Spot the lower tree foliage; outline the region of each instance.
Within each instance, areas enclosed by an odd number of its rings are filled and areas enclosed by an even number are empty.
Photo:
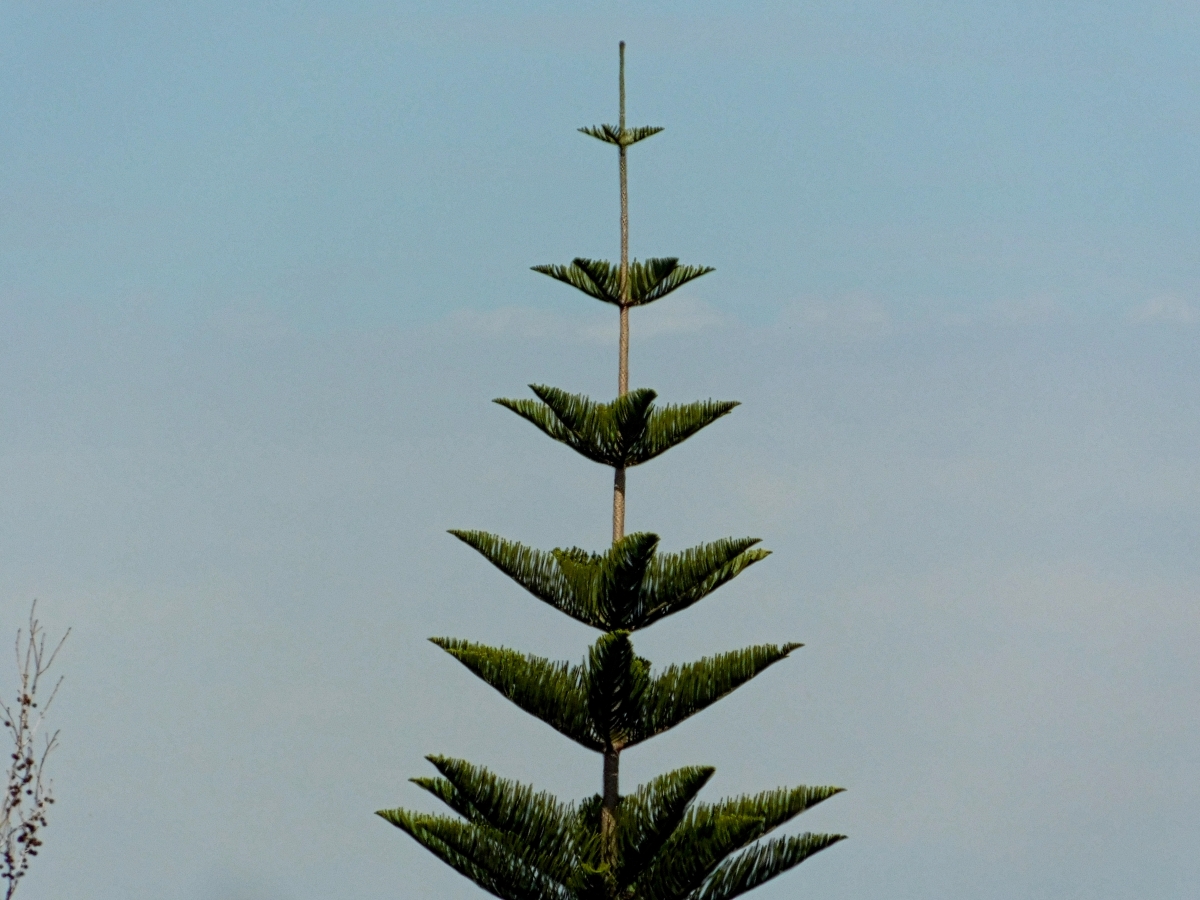
[[[579,804],[566,805],[530,786],[500,778],[465,761],[430,756],[440,776],[413,780],[448,806],[458,817],[414,813],[400,808],[379,813],[447,863],[496,896],[516,900],[543,898],[598,900],[617,897],[662,900],[733,898],[796,866],[806,858],[840,840],[842,836],[809,834],[760,840],[793,817],[841,791],[832,787],[783,789],[729,799],[710,806],[695,799],[714,771],[711,767],[689,767],[667,773],[619,799],[615,813],[615,853],[609,853],[601,823],[599,794]]]
[[[621,310],[619,394],[610,404],[551,387],[531,386],[538,400],[497,400],[585,458],[614,468],[613,544],[602,553],[570,548],[541,551],[484,531],[457,530],[450,532],[541,601],[602,633],[577,664],[451,638],[431,640],[516,706],[603,758],[601,793],[570,804],[464,761],[440,756],[427,757],[439,774],[412,780],[447,806],[451,815],[388,809],[378,814],[489,893],[506,900],[724,900],[750,891],[845,837],[837,834],[773,835],[792,818],[841,791],[835,787],[788,787],[704,804],[697,797],[715,770],[696,766],[671,771],[624,795],[619,790],[620,753],[694,716],[790,655],[800,643],[763,644],[656,670],[635,652],[632,634],[693,605],[768,555],[756,538],[726,538],[673,554],[659,554],[657,534],[624,534],[626,469],[653,459],[732,411],[737,403],[709,401],[656,408],[652,389],[628,390],[628,310],[655,301],[712,270],[666,258],[629,262],[626,149],[662,129],[626,128],[624,110],[624,47],[621,43],[620,124],[580,130],[618,148],[621,191],[621,264],[578,258],[567,266],[539,266],[535,269]]]

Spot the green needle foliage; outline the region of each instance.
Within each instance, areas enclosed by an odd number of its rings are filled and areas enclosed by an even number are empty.
[[[711,767],[688,767],[664,774],[624,795],[619,788],[620,753],[672,728],[736,690],[802,646],[796,643],[758,645],[659,669],[635,652],[632,634],[693,605],[768,555],[756,538],[724,538],[676,553],[661,553],[656,533],[624,533],[626,470],[658,456],[734,410],[738,403],[712,400],[658,407],[652,389],[627,390],[629,309],[654,302],[712,269],[667,258],[628,261],[626,149],[663,129],[626,127],[624,113],[624,47],[621,43],[620,122],[580,130],[619,149],[623,238],[620,264],[578,257],[569,264],[534,268],[620,310],[619,396],[605,403],[549,386],[531,385],[537,399],[495,400],[586,458],[614,469],[613,544],[599,553],[574,547],[542,551],[478,529],[450,532],[543,603],[601,632],[578,665],[454,638],[433,638],[434,643],[516,706],[602,758],[602,792],[573,805],[455,758],[428,756],[438,775],[412,780],[448,807],[452,816],[391,809],[378,814],[489,893],[506,900],[726,900],[744,894],[844,838],[836,834],[770,835],[775,829],[842,790],[834,787],[782,788],[705,804],[697,797],[714,773]]]
[[[504,648],[497,648],[449,638],[435,638],[431,640],[517,706],[588,749],[603,751],[607,748],[623,749],[667,730],[719,700],[798,648],[800,644],[760,645],[702,659],[691,664],[667,666],[656,678],[650,675],[650,662],[635,655],[627,632],[619,631],[603,635],[590,649],[586,661],[574,666]]]
[[[580,132],[623,148],[631,145],[654,135],[664,130],[662,127],[641,126],[626,130],[623,126],[616,126],[605,124],[598,126],[579,127]]]
[[[724,539],[674,554],[657,554],[658,536],[650,533],[634,533],[619,540],[605,553],[597,554],[576,548],[540,551],[486,532],[455,530],[450,532],[472,547],[537,598],[585,624],[606,631],[636,631],[697,602],[753,564],[769,556],[769,551],[754,548],[758,538]]]
[[[539,400],[497,398],[495,402],[511,410],[534,424],[549,436],[565,444],[592,461],[622,469],[643,463],[665,452],[731,411],[739,404],[733,401],[704,401],[655,409],[656,392],[649,389],[634,390],[609,403],[599,403],[581,395],[570,394],[554,387],[530,385]]]
[[[605,261],[576,258],[570,266],[554,265],[533,266],[533,270],[550,276],[574,287],[588,295],[619,307],[623,305],[638,306],[645,305],[660,299],[684,284],[715,270],[710,267],[680,265],[677,258],[650,259],[643,262],[635,260],[628,265],[629,303],[624,305],[621,300],[620,267]]]

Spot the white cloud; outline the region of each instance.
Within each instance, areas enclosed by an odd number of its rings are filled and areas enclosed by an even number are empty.
[[[1175,294],[1166,294],[1148,300],[1132,312],[1131,317],[1137,323],[1164,323],[1184,325],[1193,325],[1200,322],[1200,308],[1195,304]]]
[[[449,316],[449,322],[453,327],[486,335],[516,337],[529,339],[564,338],[591,342],[595,340],[595,335],[603,326],[594,318],[582,325],[577,317],[570,317],[534,308],[518,306],[506,306],[487,311],[459,310]]]
[[[615,344],[618,336],[618,312],[613,306],[585,318],[578,315],[567,316],[527,307],[509,306],[487,311],[459,310],[450,317],[452,325],[478,333],[535,339],[556,338],[591,344]],[[637,339],[649,339],[666,335],[696,332],[725,325],[728,320],[709,304],[690,298],[672,299],[673,302],[633,310],[631,328]]]
[[[727,324],[726,318],[716,309],[703,301],[692,298],[672,298],[669,302],[655,304],[632,311],[631,330],[640,338],[644,339],[676,334],[694,333],[708,329],[716,329]],[[585,327],[584,331],[599,341],[613,341],[617,333],[616,314],[612,323],[596,323]]]
[[[991,307],[990,311],[993,317],[1012,324],[1030,324],[1047,322],[1059,313],[1059,305],[1053,296],[1045,294],[1033,294],[1024,297],[997,301]]]
[[[959,327],[988,326],[1020,326],[1045,324],[1063,318],[1065,311],[1063,304],[1050,293],[1037,292],[1028,295],[998,299],[973,305],[962,304],[957,308],[945,315],[942,321],[946,324]]]
[[[785,326],[798,326],[807,330],[829,332],[845,336],[858,337],[876,336],[888,332],[892,326],[892,319],[883,303],[876,299],[861,295],[846,295],[830,299],[808,298],[797,301],[786,307],[780,318],[780,323]]]

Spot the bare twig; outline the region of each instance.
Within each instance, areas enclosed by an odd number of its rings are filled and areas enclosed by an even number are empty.
[[[7,882],[5,900],[10,900],[42,843],[39,833],[47,824],[48,807],[53,803],[52,784],[44,775],[46,760],[58,744],[58,731],[46,735],[41,753],[36,750],[36,739],[62,680],[58,678],[45,701],[39,700],[39,692],[68,635],[70,628],[47,654],[46,634],[36,617],[36,600],[30,608],[28,632],[17,630],[16,655],[19,679],[17,696],[11,705],[0,696],[0,710],[13,747],[7,774],[7,785],[0,803],[0,877]]]

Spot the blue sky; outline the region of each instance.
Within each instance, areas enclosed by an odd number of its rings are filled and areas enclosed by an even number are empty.
[[[1200,483],[1200,322],[1197,11],[1191,4],[556,4],[127,4],[8,4],[0,14],[0,491],[0,626],[15,632],[34,596],[53,630],[73,626],[55,718],[63,733],[47,847],[20,893],[35,898],[291,900],[329,896],[479,896],[370,812],[423,799],[404,779],[424,773],[424,753],[458,754],[574,797],[596,790],[600,762],[491,696],[423,638],[448,633],[575,660],[591,634],[551,616],[443,533],[447,527],[484,527],[539,546],[602,546],[608,532],[605,475],[487,402],[539,380],[604,397],[615,387],[615,315],[528,271],[529,265],[617,253],[615,160],[576,127],[614,119],[616,40],[628,40],[630,119],[668,129],[631,154],[632,252],[713,265],[717,272],[633,319],[633,379],[672,400],[729,396],[745,404],[704,435],[630,476],[630,527],[657,531],[671,549],[729,534],[758,534],[775,555],[693,611],[650,630],[638,649],[659,663],[780,637],[807,644],[790,662],[626,760],[631,779],[690,762],[717,765],[712,796],[794,782],[849,787],[802,825],[853,837],[760,891],[760,897],[1188,898],[1197,879]]]

